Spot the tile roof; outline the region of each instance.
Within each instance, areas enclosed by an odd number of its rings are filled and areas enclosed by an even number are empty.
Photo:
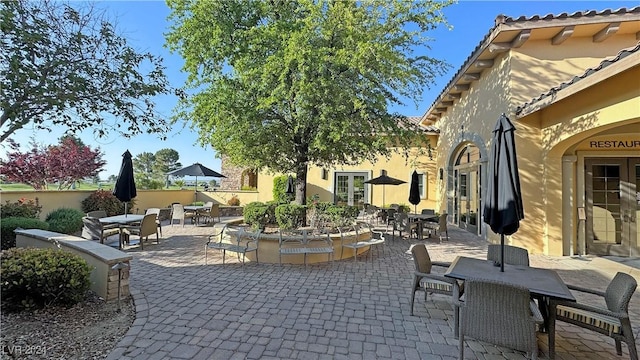
[[[526,108],[548,97],[554,96],[557,92],[578,82],[617,62],[635,53],[640,51],[640,42],[635,47],[621,50],[616,56],[610,59],[606,59],[595,67],[589,68],[581,75],[574,77],[570,80],[552,88],[546,92],[526,103],[516,108],[516,114],[520,114]]]
[[[591,10],[576,12],[572,14],[562,13],[557,15],[549,14],[543,16],[539,15],[534,15],[529,17],[523,16],[516,18],[504,15],[497,15],[494,26],[489,30],[473,50],[447,84],[442,91],[433,102],[427,111],[429,113],[434,109],[448,89],[453,86],[467,69],[469,65],[472,61],[482,50],[498,30],[501,25],[520,25],[527,22],[576,19],[599,16],[634,14],[640,14],[640,6],[628,9],[624,7],[616,10],[606,9],[601,11]]]
[[[421,124],[422,118],[422,116],[407,116],[407,120],[412,123],[418,126],[423,132],[430,133],[439,133],[440,131],[438,128],[432,125],[423,125]]]

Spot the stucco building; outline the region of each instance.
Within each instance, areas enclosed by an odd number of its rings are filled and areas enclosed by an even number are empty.
[[[498,15],[493,27],[484,37],[423,116],[417,118],[434,148],[433,156],[415,155],[408,159],[398,156],[356,166],[331,169],[310,168],[306,196],[318,194],[320,199],[357,205],[365,202],[380,205],[394,203],[407,203],[410,175],[415,168],[421,175],[422,200],[417,209],[432,208],[450,214],[449,221],[492,242],[500,240],[482,221],[483,198],[486,191],[487,167],[493,128],[501,113],[505,113],[516,126],[516,142],[525,216],[519,231],[508,238],[508,243],[527,248],[530,252],[554,255],[591,254],[612,254],[624,256],[640,256],[640,102],[640,6],[632,9],[589,11],[566,14],[512,18]],[[407,184],[386,187],[367,185],[363,182],[377,176],[383,168],[390,176],[406,180]],[[254,180],[261,201],[270,200],[273,184],[271,175],[260,173]]]

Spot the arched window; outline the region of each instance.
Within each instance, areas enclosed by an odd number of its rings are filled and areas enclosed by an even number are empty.
[[[481,200],[480,165],[480,150],[473,144],[469,143],[459,150],[454,166],[454,209],[453,220],[458,226],[471,232],[478,234],[480,229],[478,225]]]
[[[256,190],[258,185],[258,177],[255,171],[254,171],[250,169],[245,169],[242,174],[241,185],[241,189],[244,190]]]

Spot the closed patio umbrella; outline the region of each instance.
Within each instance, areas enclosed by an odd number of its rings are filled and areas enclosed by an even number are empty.
[[[500,117],[493,132],[492,146],[488,166],[488,185],[484,211],[484,222],[488,224],[493,232],[501,235],[501,271],[504,272],[504,236],[517,232],[520,220],[524,219],[524,216],[515,144],[515,128],[504,113]]]
[[[177,170],[169,172],[168,175],[177,176],[195,176],[196,180],[195,191],[194,191],[197,201],[197,188],[198,184],[197,180],[198,176],[203,176],[224,178],[227,177],[199,163],[195,163],[191,165]]]
[[[367,184],[378,185],[383,185],[383,202],[382,207],[385,203],[385,185],[398,185],[406,183],[405,181],[388,176],[386,170],[381,170],[381,176],[363,182]]]
[[[412,175],[410,186],[410,191],[408,201],[412,204],[414,205],[414,213],[417,213],[417,206],[420,202],[421,200],[420,196],[419,181],[419,175],[415,169]]]
[[[113,195],[121,201],[125,203],[125,217],[128,212],[127,207],[128,203],[137,195],[133,171],[132,156],[128,149],[122,156],[123,158],[121,168],[113,190]]]
[[[295,194],[295,185],[293,177],[289,175],[287,180],[286,193],[287,194]]]

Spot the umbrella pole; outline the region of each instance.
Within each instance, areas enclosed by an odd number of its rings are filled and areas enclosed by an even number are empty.
[[[501,234],[501,264],[500,262],[501,268],[501,272],[504,272],[504,234]]]
[[[125,217],[127,217],[128,209],[127,210],[128,204],[129,203],[125,202],[125,212],[124,210]]]

